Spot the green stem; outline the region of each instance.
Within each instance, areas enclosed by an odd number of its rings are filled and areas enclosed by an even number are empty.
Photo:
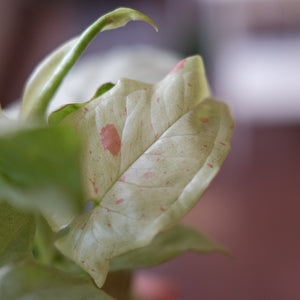
[[[57,251],[54,247],[54,234],[45,219],[41,216],[36,216],[36,222],[37,226],[35,240],[36,253],[36,257],[38,261],[44,264],[51,264],[53,261],[55,257]]]

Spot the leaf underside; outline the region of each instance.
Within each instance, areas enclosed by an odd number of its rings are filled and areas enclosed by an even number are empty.
[[[66,117],[64,122],[73,125],[84,139],[84,147],[81,159],[86,201],[93,200],[96,205],[91,211],[78,217],[72,222],[70,232],[56,242],[56,246],[67,256],[74,260],[94,278],[98,286],[102,286],[109,268],[109,262],[113,258],[134,249],[148,245],[157,234],[177,223],[196,203],[218,171],[229,150],[233,124],[231,115],[226,105],[211,98],[201,58],[194,56],[182,61],[159,83],[152,85],[126,79],[122,79],[109,91]]]
[[[195,230],[182,225],[176,225],[169,230],[156,236],[150,245],[145,247],[136,249],[117,257],[113,258],[110,265],[110,271],[124,270],[128,269],[145,268],[151,267],[162,263],[172,259],[181,254],[189,250],[192,250],[201,253],[221,252],[222,253],[229,254],[228,250],[223,247],[211,239],[199,232]]]

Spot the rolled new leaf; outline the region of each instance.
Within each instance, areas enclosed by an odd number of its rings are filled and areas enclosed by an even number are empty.
[[[79,36],[67,42],[61,46],[40,63],[27,82],[22,99],[21,114],[21,118],[25,119],[30,118],[39,119],[44,116],[48,104],[61,83],[63,79],[96,35],[100,32],[124,26],[131,20],[142,20],[147,22],[150,24],[157,30],[155,23],[150,18],[138,11],[127,8],[119,8],[109,13],[108,13],[100,18],[89,27]]]

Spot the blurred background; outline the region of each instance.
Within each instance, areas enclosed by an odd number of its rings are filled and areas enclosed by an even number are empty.
[[[123,59],[131,61],[135,51],[145,51],[144,58],[134,68],[144,69],[147,58],[158,70],[158,77],[168,70],[177,59],[198,53],[203,56],[212,90],[215,96],[229,103],[236,121],[231,151],[221,171],[201,200],[183,221],[196,227],[225,245],[235,256],[234,261],[219,254],[199,255],[192,253],[185,254],[173,261],[139,273],[144,276],[154,276],[171,280],[177,287],[180,300],[207,300],[300,299],[299,285],[300,281],[300,49],[300,0],[184,0],[120,1],[106,0],[0,0],[0,102],[4,107],[21,96],[23,84],[35,65],[48,53],[67,39],[78,34],[99,16],[119,6],[126,6],[140,10],[154,19],[159,28],[158,34],[146,24],[132,22],[124,28],[101,34],[87,50],[87,55],[109,58],[104,66],[99,67],[99,82],[108,72],[112,78],[127,75],[131,65],[124,63],[123,70],[110,70],[116,61],[122,61],[121,53],[126,53]],[[142,74],[141,79],[147,78],[147,74]]]

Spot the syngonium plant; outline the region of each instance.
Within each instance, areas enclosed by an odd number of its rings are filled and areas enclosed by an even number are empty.
[[[92,99],[84,103],[67,105],[45,117],[47,106],[63,79],[90,42],[99,32],[123,26],[130,20],[142,20],[148,22],[156,29],[155,23],[145,15],[133,9],[120,8],[101,17],[79,36],[62,45],[38,65],[25,86],[19,120],[10,120],[0,111],[0,262],[1,268],[0,299],[112,299],[108,292],[119,299],[132,299],[128,286],[121,291],[119,284],[112,284],[114,276],[126,282],[134,269],[150,267],[168,260],[187,250],[193,250],[203,253],[215,251],[226,252],[224,248],[201,233],[177,223],[191,210],[217,173],[229,150],[233,126],[233,121],[228,107],[211,96],[202,61],[199,56],[189,57],[179,62],[161,82],[149,84],[128,79],[120,79],[116,84],[108,83],[101,86]]]

